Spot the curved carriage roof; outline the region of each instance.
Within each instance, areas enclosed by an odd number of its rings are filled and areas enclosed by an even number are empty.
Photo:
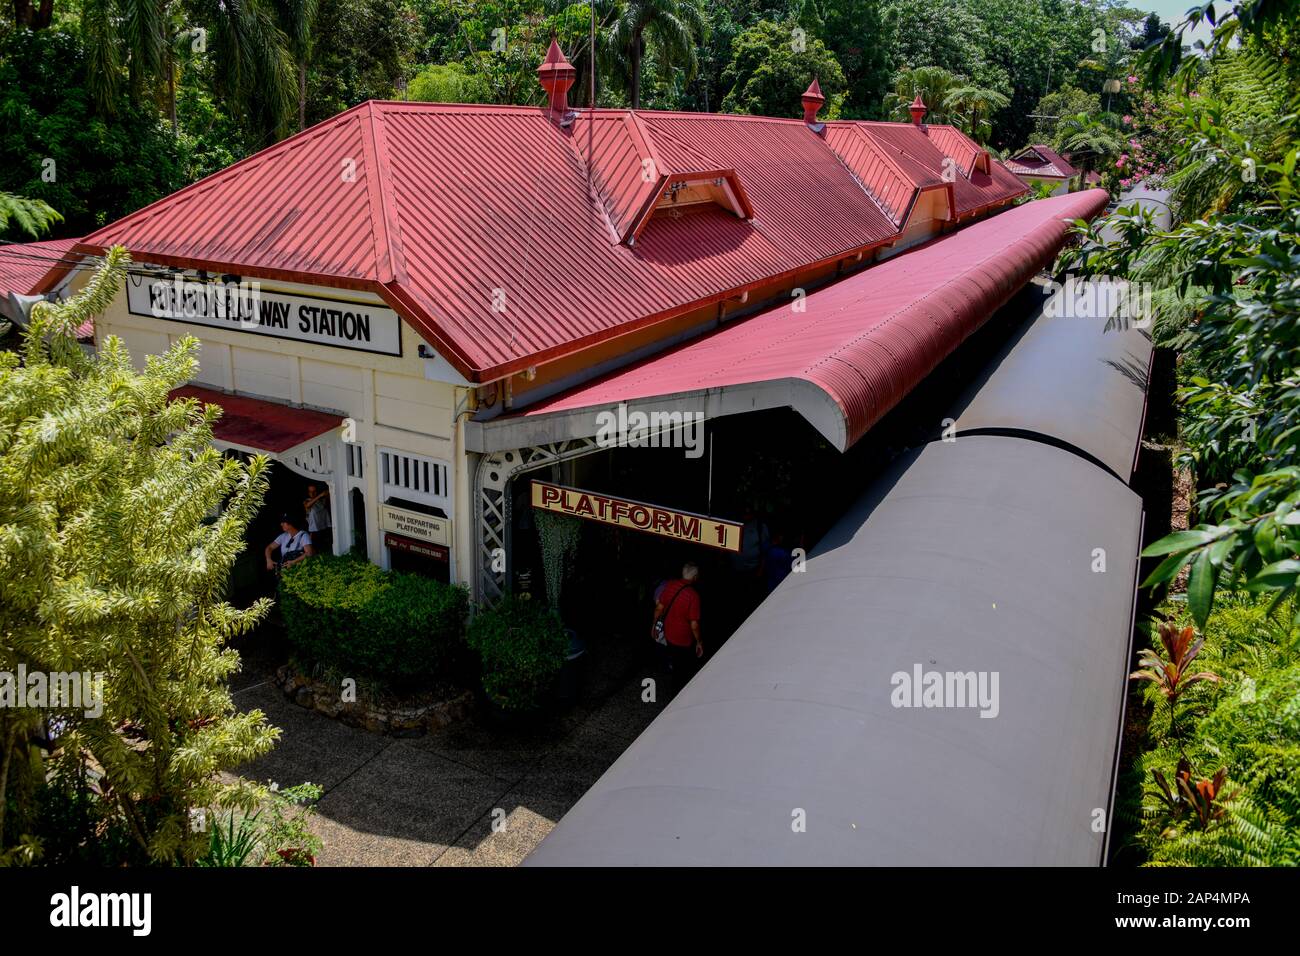
[[[791,575],[576,805],[527,861],[528,865],[669,864],[1097,865],[1103,859],[1105,834],[1094,829],[1098,812],[1108,816],[1128,659],[1142,514],[1140,499],[1115,477],[1069,451],[1016,437],[967,436],[927,445],[903,457],[817,546],[804,572]],[[998,674],[996,716],[982,717],[980,707],[896,707],[896,676],[944,672]],[[806,832],[794,832],[799,810],[806,815]],[[1096,571],[1097,548],[1106,554],[1105,571]]]
[[[1001,350],[958,402],[957,432],[987,431],[1024,433],[1066,445],[1100,463],[1127,483],[1134,470],[1142,432],[1153,347],[1150,335],[1124,317],[1135,312],[1126,290],[1112,283],[1068,284],[1045,306],[1043,311]]]

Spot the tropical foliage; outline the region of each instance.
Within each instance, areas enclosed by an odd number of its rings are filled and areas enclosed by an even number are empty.
[[[1167,167],[1174,223],[1162,230],[1149,210],[1127,207],[1081,231],[1088,241],[1066,257],[1076,268],[1091,274],[1123,276],[1147,284],[1154,292],[1157,343],[1179,350],[1182,461],[1200,485],[1190,529],[1174,531],[1143,551],[1156,564],[1144,583],[1151,588],[1177,590],[1166,612],[1178,619],[1160,626],[1164,654],[1144,651],[1141,671],[1153,710],[1154,747],[1135,761],[1134,773],[1145,793],[1133,814],[1137,840],[1153,864],[1294,865],[1300,861],[1300,747],[1297,583],[1300,579],[1300,377],[1300,207],[1296,167],[1300,151],[1300,70],[1293,53],[1300,12],[1292,5],[1244,0],[1216,13],[1213,4],[1193,8],[1179,30],[1155,40],[1141,63],[1167,115]],[[1180,40],[1186,28],[1203,20],[1215,26],[1202,58],[1184,58]]]
[[[384,571],[361,557],[321,555],[285,570],[279,586],[279,601],[290,642],[304,662],[337,669],[345,674],[400,688],[424,680],[449,678],[462,653],[468,604],[467,590],[415,574]]]
[[[1172,714],[1159,684],[1150,683],[1147,694],[1155,709],[1148,732],[1151,748],[1139,756],[1121,781],[1118,817],[1132,829],[1128,845],[1119,858],[1131,857],[1154,865],[1251,866],[1294,866],[1300,864],[1300,672],[1300,629],[1293,625],[1294,607],[1289,603],[1270,613],[1268,600],[1239,595],[1221,601],[1207,623],[1197,666],[1214,672],[1222,679],[1193,684],[1184,696],[1176,729],[1168,721]],[[1163,609],[1175,618],[1158,626],[1179,635],[1194,628],[1186,609],[1170,604]]]
[[[17,229],[33,237],[38,236],[48,230],[51,225],[61,220],[62,216],[42,200],[29,198],[5,192],[0,192],[0,233],[12,223]]]
[[[894,95],[909,76],[950,77],[943,89],[924,87],[931,121],[951,121],[996,150],[1018,149],[1031,140],[1039,101],[1062,90],[1076,91],[1093,105],[1052,115],[1132,112],[1125,93],[1102,95],[1152,30],[1144,15],[1113,0],[1092,4],[1036,0],[316,0],[60,0],[55,5],[18,0],[0,28],[0,118],[14,134],[0,144],[0,192],[47,204],[65,219],[44,218],[53,236],[79,236],[303,128],[371,98],[538,105],[543,97],[534,72],[554,36],[578,71],[570,102],[611,106],[801,115],[799,96],[815,76],[828,100],[822,116],[879,119],[896,116]],[[44,227],[29,207],[0,221],[0,239],[28,238]]]
[[[808,38],[796,44],[798,25],[791,22],[780,24],[769,21],[761,21],[734,38],[732,61],[723,73],[723,82],[731,87],[722,104],[723,112],[796,117],[803,115],[801,98],[812,78],[816,78],[824,91],[831,90],[820,118],[837,117],[843,99],[844,73],[829,48],[820,39]]]
[[[11,706],[0,707],[0,862],[91,860],[106,846],[115,850],[115,862],[191,862],[208,848],[208,836],[193,824],[193,813],[219,807],[252,808],[260,791],[248,782],[223,782],[219,774],[270,750],[278,735],[259,711],[236,712],[227,681],[239,669],[239,656],[227,642],[251,629],[267,611],[266,601],[241,610],[223,600],[225,582],[266,488],[265,459],[244,463],[222,455],[212,447],[212,430],[221,410],[189,400],[169,401],[170,390],[193,378],[198,341],[187,337],[137,371],[121,341],[110,335],[93,358],[82,351],[75,338],[77,327],[107,306],[120,287],[128,257],[117,248],[80,293],[63,304],[37,304],[20,353],[0,352],[0,564],[0,672],[82,676],[80,700],[60,698],[61,707]]]
[[[506,712],[525,713],[540,709],[563,665],[569,638],[557,613],[539,602],[508,595],[495,605],[478,611],[471,622],[468,633],[468,644],[480,656],[483,691],[493,704]]]
[[[1009,97],[995,89],[988,89],[975,85],[963,76],[953,74],[939,67],[929,66],[901,71],[896,77],[894,89],[886,98],[892,119],[910,121],[910,107],[918,95],[927,106],[926,122],[956,125],[981,142],[986,142],[992,133],[992,116],[1009,105]]]

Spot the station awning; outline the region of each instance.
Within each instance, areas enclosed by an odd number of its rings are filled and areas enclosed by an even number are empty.
[[[245,396],[234,395],[199,386],[189,385],[171,391],[171,399],[193,398],[203,403],[220,406],[224,413],[214,426],[214,437],[219,441],[245,449],[276,454],[282,453],[338,428],[344,420],[341,416]]]
[[[1100,189],[1026,203],[876,265],[792,303],[779,305],[499,419],[471,423],[466,433],[468,450],[485,453],[594,436],[599,430],[599,416],[625,402],[629,412],[700,412],[709,418],[768,408],[793,407],[839,450],[846,450],[1046,265],[1050,264],[1066,240],[1071,220],[1092,218],[1104,208],[1109,195]]]

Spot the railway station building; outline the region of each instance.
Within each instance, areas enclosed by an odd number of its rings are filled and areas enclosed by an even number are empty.
[[[814,531],[825,472],[1057,255],[1074,219],[1094,216],[1108,199],[1100,189],[1031,202],[1021,180],[958,129],[926,123],[921,101],[907,123],[823,120],[817,82],[804,94],[802,119],[569,107],[574,71],[555,44],[537,73],[548,100],[544,108],[367,101],[58,250],[56,260],[9,292],[66,295],[108,247],[123,245],[133,258],[126,286],[92,329],[95,341],[117,335],[140,363],[186,335],[200,340],[199,372],[180,393],[223,406],[215,441],[230,454],[267,454],[276,464],[263,536],[310,482],[330,488],[335,552],[359,549],[374,563],[465,584],[480,603],[538,579],[535,518],[546,510],[583,519],[586,574],[649,574],[694,553],[732,562],[755,515],[797,540]]]

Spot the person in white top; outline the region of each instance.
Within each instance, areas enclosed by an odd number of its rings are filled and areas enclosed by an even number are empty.
[[[280,524],[282,533],[266,546],[265,553],[267,571],[278,571],[296,564],[313,555],[314,551],[309,533],[298,529],[288,514],[281,515]],[[279,560],[272,559],[272,552],[279,550]]]

